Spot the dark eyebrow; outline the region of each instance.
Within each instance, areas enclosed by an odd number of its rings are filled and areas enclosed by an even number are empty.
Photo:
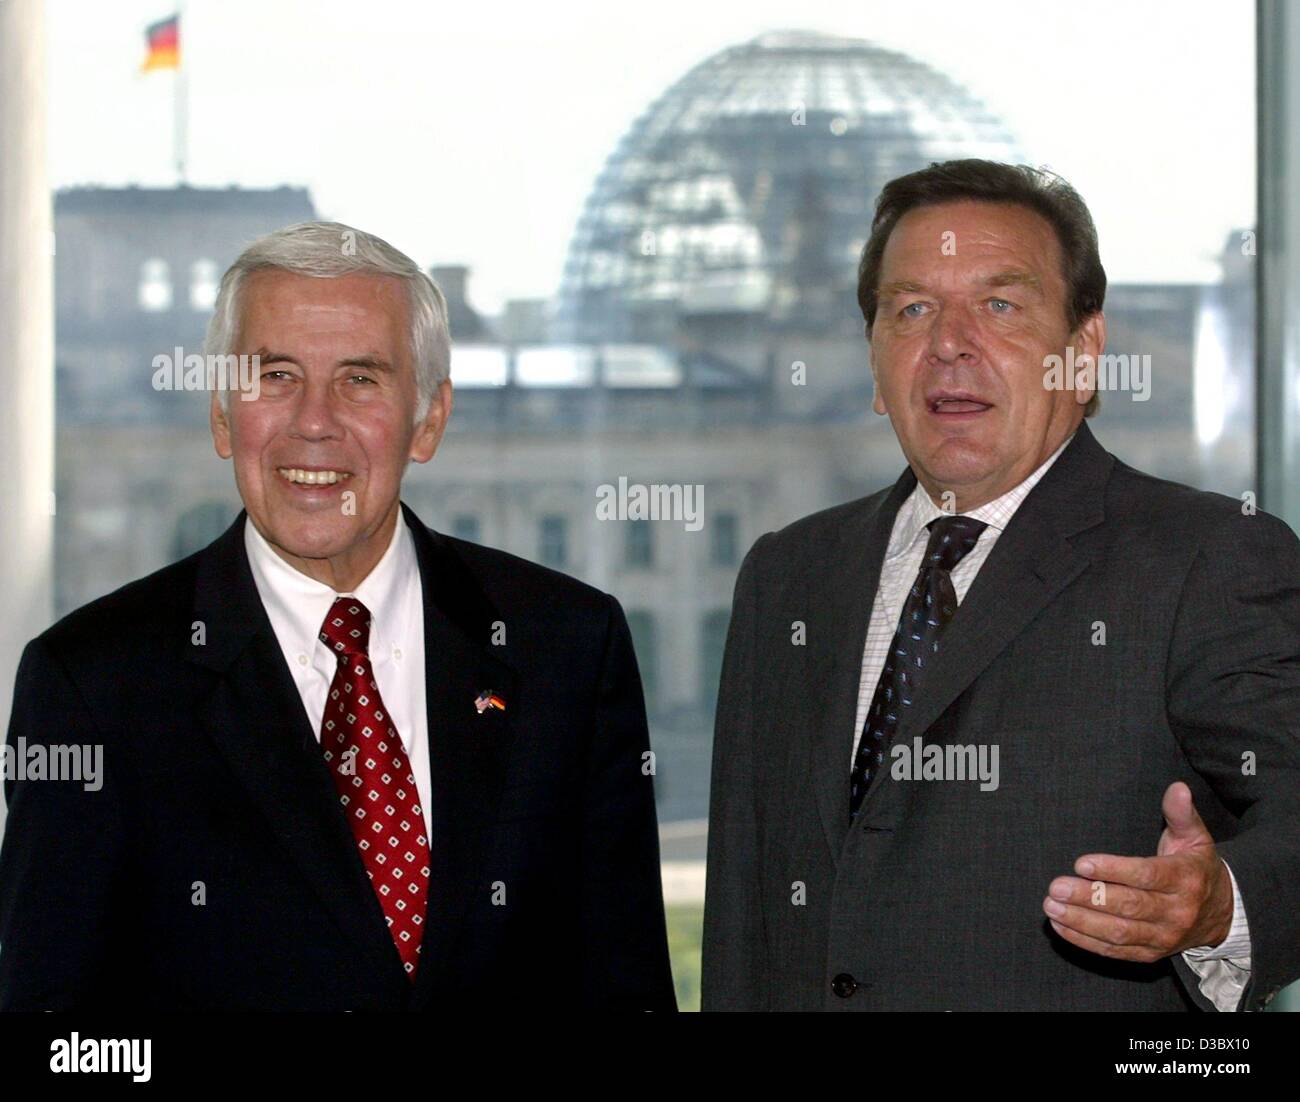
[[[1014,268],[1008,268],[993,273],[982,280],[983,285],[990,287],[1023,286],[1037,292],[1040,296],[1043,292],[1041,280],[1032,273],[1022,269]]]
[[[913,281],[902,280],[904,281],[894,281],[883,286],[880,291],[881,298],[904,293],[923,293],[925,289],[922,285]]]
[[[1042,295],[1043,291],[1041,280],[1031,272],[1017,268],[1008,268],[991,273],[978,281],[980,285],[991,288],[997,288],[1015,286],[1024,286]],[[881,297],[889,297],[897,294],[926,293],[925,285],[909,280],[899,280],[883,285],[880,292]]]

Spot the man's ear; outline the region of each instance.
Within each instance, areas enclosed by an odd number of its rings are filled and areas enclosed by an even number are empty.
[[[1092,386],[1082,387],[1077,386],[1078,375],[1076,371],[1075,401],[1078,405],[1086,406],[1096,392],[1098,382],[1099,360],[1104,351],[1106,340],[1106,325],[1104,315],[1100,310],[1085,318],[1073,336],[1072,343],[1076,350],[1076,362],[1085,355],[1090,358],[1085,362],[1091,365]]]
[[[450,378],[441,382],[433,396],[426,414],[417,425],[410,452],[409,458],[420,463],[428,462],[434,455],[441,441],[453,408],[453,393]]]
[[[868,332],[868,359],[873,381],[873,388],[874,394],[872,408],[878,415],[886,415],[887,411],[884,402],[879,380],[874,352],[870,343],[870,337]]]
[[[229,459],[233,455],[230,426],[228,417],[220,402],[218,395],[215,391],[211,396],[210,403],[210,427],[216,452],[223,459]]]

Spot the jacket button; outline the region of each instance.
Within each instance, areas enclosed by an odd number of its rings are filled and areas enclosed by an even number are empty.
[[[834,977],[831,984],[833,992],[840,998],[849,998],[855,993],[859,985],[852,975],[842,972]]]

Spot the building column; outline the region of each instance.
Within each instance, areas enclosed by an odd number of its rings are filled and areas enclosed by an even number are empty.
[[[1300,12],[1285,0],[1261,0],[1257,8],[1258,120],[1257,418],[1259,423],[1258,460],[1261,507],[1287,520],[1300,531],[1300,192],[1300,147],[1295,136],[1300,123]]]
[[[0,482],[0,519],[4,525],[0,548],[0,576],[5,583],[3,629],[0,633],[0,730],[7,730],[18,661],[24,644],[50,624],[53,610],[54,404],[51,196],[46,171],[46,115],[45,16],[43,0],[0,0],[0,389],[0,464],[6,475]]]
[[[1259,505],[1265,510],[1281,517],[1300,533],[1300,189],[1300,148],[1294,135],[1300,124],[1300,10],[1286,0],[1259,0],[1257,7],[1258,268],[1257,277],[1257,392]],[[1269,1008],[1273,1010],[1300,1011],[1299,982],[1285,989]]]

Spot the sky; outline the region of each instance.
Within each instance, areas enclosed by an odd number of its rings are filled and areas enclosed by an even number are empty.
[[[369,0],[186,0],[182,44],[189,99],[189,182],[197,186],[307,186],[320,214],[383,235],[422,264],[470,264],[470,300],[489,313],[508,298],[549,296],[557,289],[570,233],[603,162],[638,115],[670,84],[713,53],[769,30],[804,29],[862,38],[912,55],[962,83],[1004,121],[1032,160],[1066,176],[1087,200],[1098,226],[1103,261],[1112,283],[1216,280],[1215,257],[1231,229],[1254,224],[1254,6],[1251,0],[1097,0],[1085,6],[1063,0],[1008,0],[993,6],[930,0],[923,7],[858,0],[747,0],[743,5],[661,0],[653,5],[494,3],[451,5]],[[145,25],[176,10],[176,0],[48,0],[50,171],[52,185],[174,185],[172,73],[140,74]]]

